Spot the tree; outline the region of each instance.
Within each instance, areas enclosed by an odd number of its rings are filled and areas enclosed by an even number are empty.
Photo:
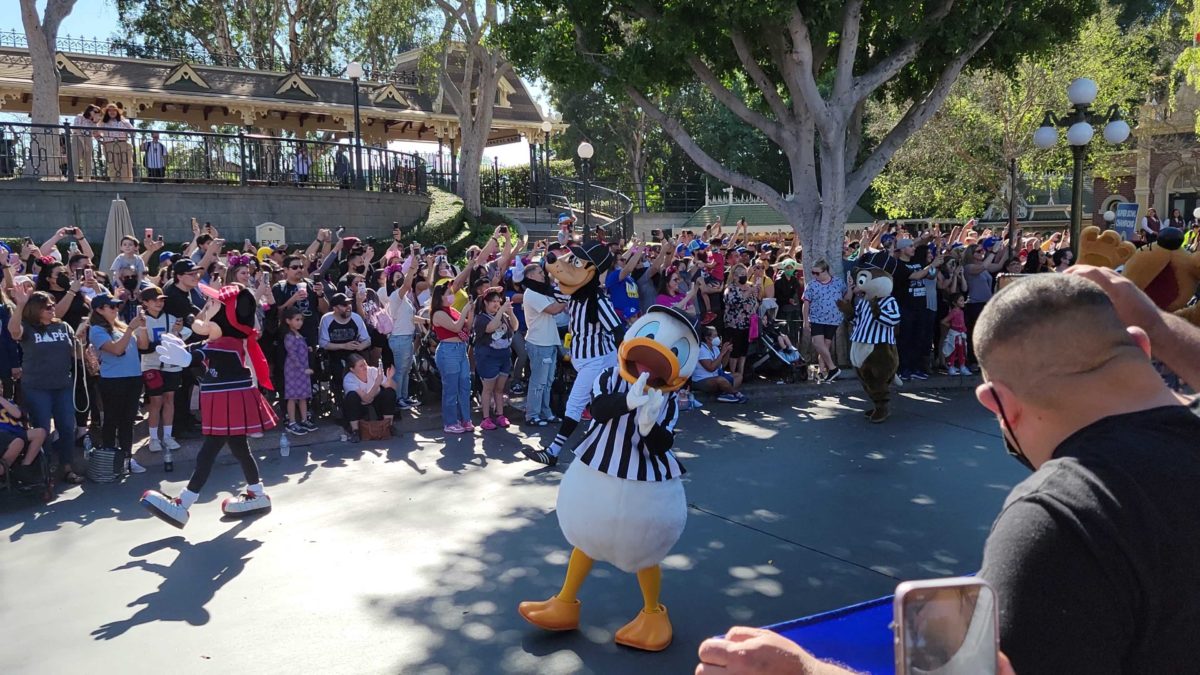
[[[471,0],[433,0],[442,14],[442,26],[437,43],[426,48],[427,55],[437,55],[436,72],[442,98],[449,103],[457,115],[459,131],[459,172],[458,193],[469,212],[478,217],[482,210],[479,179],[482,159],[490,131],[499,82],[513,70],[494,41],[494,33],[501,22],[497,0],[484,0],[481,4]]]
[[[1136,112],[1136,107],[1169,68],[1180,48],[1164,38],[1171,18],[1168,14],[1122,26],[1122,8],[1108,3],[1100,13],[1088,19],[1072,41],[1051,54],[1026,56],[1009,74],[984,69],[964,76],[956,83],[941,110],[901,148],[874,182],[875,205],[892,218],[933,216],[967,218],[980,215],[996,196],[1009,191],[1009,162],[1018,161],[1020,173],[1060,181],[1070,174],[1070,154],[1059,147],[1046,152],[1035,148],[1031,132],[1040,125],[1045,110],[1067,111],[1066,89],[1071,79],[1088,76],[1097,82],[1100,95],[1094,107],[1103,113],[1112,102],[1120,105],[1127,116]],[[1089,171],[1104,177],[1125,166],[1127,146],[1113,147],[1096,140],[1089,159]],[[882,137],[901,115],[900,106],[885,101],[868,106],[868,136]]]
[[[22,20],[32,63],[33,76],[31,121],[36,124],[58,124],[60,115],[59,88],[61,81],[55,61],[58,31],[62,21],[73,9],[76,0],[47,0],[43,16],[39,18],[37,11],[36,0],[20,0]],[[57,148],[57,142],[50,139],[52,144],[45,146]]]
[[[655,122],[708,174],[761,198],[787,218],[811,254],[840,265],[844,223],[848,213],[904,142],[934,115],[967,65],[1007,70],[1024,54],[1048,51],[1069,39],[1083,20],[1098,10],[1097,0],[941,0],[918,3],[900,0],[840,0],[736,2],[731,0],[676,2],[645,0],[514,0],[512,16],[503,34],[507,49],[521,69],[537,70],[549,80],[580,89],[602,82],[622,91]],[[757,129],[781,151],[789,169],[790,194],[748,174],[732,170],[702,147],[679,120],[650,99],[648,92],[698,81],[743,124]],[[864,147],[863,116],[868,99],[909,101],[896,124],[869,147]]]

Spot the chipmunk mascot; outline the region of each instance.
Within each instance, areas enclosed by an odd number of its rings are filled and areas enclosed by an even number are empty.
[[[549,252],[545,257],[547,274],[556,281],[561,292],[569,297],[567,305],[571,338],[570,351],[571,363],[577,374],[569,395],[562,424],[551,444],[543,449],[522,451],[531,461],[554,466],[563,447],[578,425],[588,403],[593,384],[602,371],[616,364],[615,332],[623,323],[611,302],[602,290],[602,278],[613,262],[607,245],[592,240],[572,247],[563,253]]]
[[[1116,231],[1110,230],[1102,232],[1098,227],[1090,226],[1083,229],[1079,249],[1079,263],[1116,269],[1123,265],[1122,274],[1144,292],[1160,309],[1178,314],[1194,325],[1200,326],[1200,305],[1191,303],[1200,287],[1200,252],[1190,252],[1184,248],[1184,232],[1174,227],[1163,227],[1155,241],[1138,249],[1133,243],[1123,241]]]
[[[157,352],[164,363],[199,369],[200,403],[204,441],[196,459],[196,466],[187,486],[176,499],[155,490],[147,490],[140,502],[153,515],[178,528],[183,528],[188,522],[190,508],[208,479],[218,453],[227,444],[241,465],[248,485],[245,493],[222,501],[224,515],[241,516],[270,509],[271,504],[262,484],[256,461],[248,447],[247,436],[276,427],[277,417],[258,390],[258,385],[271,389],[268,364],[258,344],[258,335],[254,327],[256,301],[249,290],[236,282],[218,290],[202,284],[198,287],[209,299],[206,309],[189,325],[193,332],[207,337],[207,341],[189,347],[177,336],[164,334]],[[248,354],[251,368],[244,364]]]
[[[661,562],[681,536],[686,520],[687,506],[681,477],[685,471],[671,451],[679,410],[676,391],[686,384],[697,364],[701,339],[688,318],[676,309],[657,305],[632,324],[620,347],[617,365],[606,367],[592,383],[591,402],[593,419],[561,483],[557,501],[558,522],[567,541],[574,547],[561,591],[546,601],[521,602],[518,612],[531,623],[546,630],[561,631],[578,628],[581,604],[576,595],[595,560],[605,561],[628,573],[636,573],[645,605],[635,618],[615,633],[616,643],[648,651],[661,651],[671,643],[672,629],[666,607],[660,604]]]
[[[851,338],[850,359],[866,393],[873,403],[873,409],[865,413],[872,423],[881,423],[889,417],[890,386],[895,378],[899,362],[894,331],[900,320],[900,312],[897,300],[892,296],[893,278],[888,272],[873,266],[864,266],[854,272],[852,278],[854,295],[858,296],[853,303],[839,301],[839,307],[849,316],[854,317]]]

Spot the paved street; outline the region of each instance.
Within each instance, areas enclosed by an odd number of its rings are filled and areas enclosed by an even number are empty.
[[[380,449],[332,442],[297,448],[285,459],[272,449],[258,453],[275,511],[253,521],[220,521],[219,502],[240,486],[240,473],[226,454],[182,533],[150,517],[136,502],[141,492],[163,478],[160,468],[117,485],[85,485],[50,506],[4,504],[0,520],[0,578],[5,582],[0,618],[10,640],[0,654],[0,673],[120,672],[407,673],[691,673],[699,641],[735,623],[764,625],[891,593],[896,581],[977,570],[987,529],[1009,489],[1023,473],[1004,453],[997,427],[966,389],[903,394],[889,423],[872,427],[861,418],[867,404],[856,394],[801,400],[761,394],[749,406],[715,406],[684,414],[676,448],[687,467],[690,519],[682,539],[665,563],[664,596],[675,626],[675,642],[664,654],[641,654],[613,645],[613,633],[640,609],[636,578],[599,564],[583,588],[582,629],[570,634],[547,635],[526,624],[514,610],[520,599],[546,599],[559,588],[569,551],[552,512],[561,470],[546,470],[518,458],[516,429],[443,442],[440,430],[407,434]],[[191,469],[178,465],[166,490],[176,494]]]

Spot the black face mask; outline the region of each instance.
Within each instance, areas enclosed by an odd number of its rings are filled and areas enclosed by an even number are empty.
[[[136,277],[129,277],[121,280],[122,285],[126,290],[133,291],[138,288],[139,282]]]
[[[65,289],[69,287],[71,283],[70,277],[65,273],[60,272],[56,275],[55,280],[58,286]]]
[[[366,265],[358,265],[353,268],[353,271],[360,274],[365,272],[367,268]]]
[[[1022,450],[1012,431],[1001,402],[993,387],[988,387],[997,405],[997,408],[1003,423],[1001,430],[1007,453],[1011,456],[1019,463],[1031,472],[1036,471],[1036,468]]]

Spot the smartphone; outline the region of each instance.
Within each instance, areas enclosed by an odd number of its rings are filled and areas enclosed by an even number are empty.
[[[89,268],[84,270],[83,277],[86,281],[90,283],[94,280],[94,270]]]
[[[508,226],[506,225],[501,225],[498,230],[500,234],[508,234]]]
[[[997,653],[999,648],[998,609],[994,591],[984,580],[972,576],[941,579],[903,582],[897,587],[893,605],[894,620],[895,672],[899,675],[918,675],[931,672],[994,675],[997,671]]]
[[[144,228],[144,239],[153,239],[154,235],[154,228]]]

